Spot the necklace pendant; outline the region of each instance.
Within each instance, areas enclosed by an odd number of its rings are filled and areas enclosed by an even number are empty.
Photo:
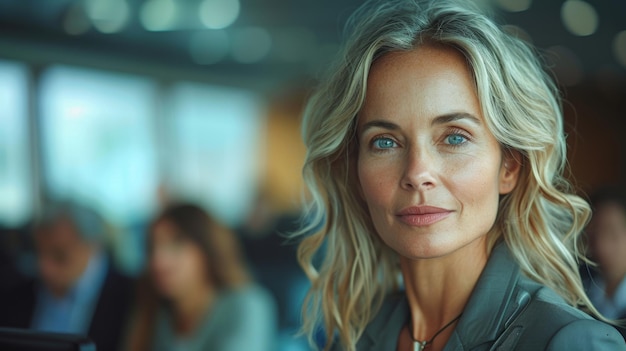
[[[425,349],[427,342],[428,341],[415,341],[414,339],[413,344],[413,351],[422,351]]]

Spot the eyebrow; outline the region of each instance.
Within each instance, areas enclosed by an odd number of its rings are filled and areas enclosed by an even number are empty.
[[[389,130],[399,130],[400,128],[398,125],[392,122],[387,121],[383,120],[374,120],[364,124],[361,129],[361,133],[365,132],[368,129],[376,127]]]
[[[438,125],[450,123],[455,121],[464,120],[464,119],[469,120],[478,125],[482,124],[481,123],[480,119],[469,113],[462,112],[460,113],[453,113],[442,115],[436,117],[432,120],[431,125]],[[397,130],[402,129],[398,125],[392,122],[383,120],[374,120],[364,124],[361,129],[361,133],[365,132],[368,129],[376,127],[388,130]]]
[[[460,113],[452,113],[439,116],[433,119],[431,125],[445,124],[456,121],[466,119],[471,121],[476,124],[480,125],[481,123],[480,119],[469,113],[462,112]]]

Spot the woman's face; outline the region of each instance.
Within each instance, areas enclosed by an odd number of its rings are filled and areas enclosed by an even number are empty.
[[[516,184],[519,165],[515,160],[502,157],[500,145],[488,128],[482,115],[471,74],[463,56],[454,49],[437,46],[426,45],[409,52],[390,53],[377,60],[371,69],[365,103],[358,117],[358,174],[363,194],[376,230],[384,242],[403,257],[411,259],[441,257],[473,244],[484,244],[486,235],[495,222],[500,194],[509,193]]]
[[[166,220],[162,220],[155,225],[151,234],[152,246],[149,266],[151,275],[158,293],[163,297],[171,299],[185,298],[187,292],[193,291],[200,284],[206,284],[208,280],[208,272],[207,263],[203,253],[199,247],[190,240],[179,234],[178,229],[171,223]]]

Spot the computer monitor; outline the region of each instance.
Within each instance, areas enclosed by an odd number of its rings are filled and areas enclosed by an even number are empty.
[[[85,336],[81,335],[43,332],[31,330],[10,328],[0,328],[0,350],[13,351],[96,351],[96,347],[94,343]]]

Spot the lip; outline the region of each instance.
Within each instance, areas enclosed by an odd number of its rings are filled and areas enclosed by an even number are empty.
[[[430,206],[412,206],[401,210],[396,215],[399,219],[401,221],[411,226],[422,227],[428,226],[436,223],[448,217],[453,211],[442,208]]]

